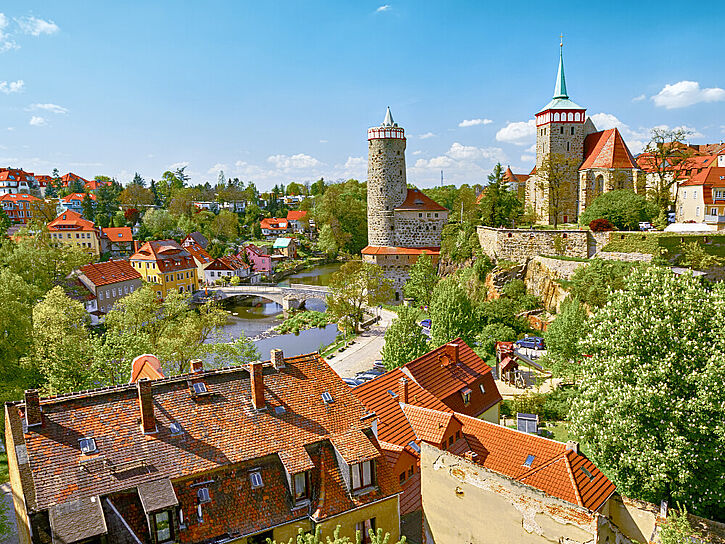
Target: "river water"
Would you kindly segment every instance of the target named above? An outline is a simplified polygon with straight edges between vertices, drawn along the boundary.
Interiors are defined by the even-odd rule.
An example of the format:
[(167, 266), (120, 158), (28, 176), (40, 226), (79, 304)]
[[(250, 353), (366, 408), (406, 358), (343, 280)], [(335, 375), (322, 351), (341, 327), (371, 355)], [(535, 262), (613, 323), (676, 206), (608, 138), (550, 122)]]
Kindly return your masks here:
[[(225, 305), (225, 309), (230, 312), (226, 326), (221, 331), (226, 341), (236, 339), (242, 331), (248, 338), (253, 338), (263, 360), (269, 358), (270, 349), (281, 348), (287, 357), (313, 352), (333, 342), (337, 335), (337, 327), (334, 323), (322, 328), (315, 328), (302, 331), (298, 334), (272, 334), (267, 331), (282, 322), (282, 307), (278, 304), (259, 297), (246, 297)], [(336, 263), (319, 266), (293, 275), (278, 283), (283, 286), (295, 283), (327, 286), (331, 276), (341, 265)], [(314, 298), (305, 303), (308, 310), (325, 311), (325, 303)]]

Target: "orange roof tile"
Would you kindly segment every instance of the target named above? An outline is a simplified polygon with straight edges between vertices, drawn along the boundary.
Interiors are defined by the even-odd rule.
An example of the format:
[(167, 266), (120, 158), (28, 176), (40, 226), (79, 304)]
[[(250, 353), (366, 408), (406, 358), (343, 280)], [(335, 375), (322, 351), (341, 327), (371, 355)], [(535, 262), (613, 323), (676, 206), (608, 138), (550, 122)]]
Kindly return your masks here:
[(395, 210), (402, 211), (448, 211), (447, 209), (436, 202), (426, 195), (421, 191), (417, 189), (408, 189), (405, 199), (401, 205), (395, 208)]
[(93, 263), (82, 266), (79, 270), (84, 275), (96, 286), (107, 285), (136, 279), (141, 280), (141, 274), (133, 268), (127, 260), (112, 260), (105, 262)]
[(32, 195), (25, 193), (14, 193), (8, 194), (0, 195), (0, 201), (15, 202), (19, 201), (24, 202), (32, 202), (39, 201), (40, 199)]
[(260, 223), (260, 227), (263, 229), (285, 231), (288, 227), (287, 219), (283, 218), (263, 218)]
[(144, 243), (130, 258), (130, 260), (153, 261), (157, 263), (158, 268), (162, 273), (171, 272), (196, 268), (196, 263), (186, 248), (182, 248), (175, 240), (156, 240)]
[(75, 211), (71, 210), (67, 210), (61, 214), (47, 225), (49, 231), (57, 232), (60, 231), (92, 231), (97, 232), (97, 230), (94, 223), (83, 218), (82, 215)]
[(584, 161), (580, 167), (580, 171), (592, 168), (638, 168), (637, 163), (628, 148), (617, 128), (607, 130), (587, 135), (584, 142)]
[(133, 242), (133, 231), (131, 227), (110, 227), (102, 229), (102, 233), (112, 242)]
[(207, 251), (198, 244), (194, 243), (183, 247), (188, 251), (195, 259), (201, 263), (208, 263), (214, 260)]
[(303, 210), (289, 210), (286, 219), (289, 221), (298, 221), (304, 218), (305, 218), (308, 213), (307, 211)]
[(71, 193), (60, 200), (65, 203), (69, 203), (73, 200), (78, 200), (83, 201), (87, 194), (91, 200), (97, 200), (96, 194), (90, 193)]
[(373, 255), (420, 255), (424, 254), (433, 255), (440, 255), (440, 247), (428, 247), (418, 248), (404, 247), (382, 246), (366, 246), (361, 252), (362, 254)]
[(453, 413), (424, 408), (409, 404), (401, 404), (404, 413), (419, 439), (428, 442), (435, 444), (440, 444), (446, 434), (446, 432), (454, 419)]

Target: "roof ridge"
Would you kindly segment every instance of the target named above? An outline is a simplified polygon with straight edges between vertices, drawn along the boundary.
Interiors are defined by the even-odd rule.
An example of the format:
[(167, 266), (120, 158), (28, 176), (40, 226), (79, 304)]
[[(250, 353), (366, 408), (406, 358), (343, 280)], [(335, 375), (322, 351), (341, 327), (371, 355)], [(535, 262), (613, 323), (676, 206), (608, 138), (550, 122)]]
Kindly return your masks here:
[(488, 425), (503, 429), (508, 432), (513, 432), (521, 434), (526, 436), (530, 436), (540, 440), (548, 441), (565, 447), (566, 445), (565, 443), (552, 439), (539, 435), (534, 435), (530, 433), (507, 427), (503, 427), (502, 425), (498, 425), (494, 423), (458, 412), (452, 412), (460, 418), (468, 418), (477, 422), (484, 423)]
[(579, 489), (578, 485), (574, 476), (568, 454), (570, 452), (575, 455), (577, 454), (570, 450), (566, 450), (563, 455), (565, 461), (565, 465), (573, 488), (574, 489), (577, 502), (580, 506), (584, 507), (584, 505)]

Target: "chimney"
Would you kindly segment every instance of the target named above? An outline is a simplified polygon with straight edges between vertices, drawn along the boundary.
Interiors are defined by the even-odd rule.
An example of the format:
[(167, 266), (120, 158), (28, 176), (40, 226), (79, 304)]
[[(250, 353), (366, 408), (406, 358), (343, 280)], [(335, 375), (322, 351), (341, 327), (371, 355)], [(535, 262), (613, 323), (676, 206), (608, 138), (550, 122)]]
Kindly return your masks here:
[(408, 379), (404, 376), (400, 378), (398, 385), (398, 399), (400, 403), (408, 404)]
[(265, 408), (263, 375), (262, 372), (262, 361), (255, 361), (250, 364), (250, 374), (251, 392), (252, 404), (256, 410), (261, 410)]
[(271, 361), (274, 368), (278, 370), (285, 367), (285, 363), (283, 354), (283, 350), (275, 348), (271, 350)]
[(190, 361), (191, 371), (191, 372), (195, 373), (199, 373), (203, 371), (204, 369), (203, 361), (200, 359), (193, 359)]
[(134, 249), (134, 253), (138, 252), (140, 247), (138, 239), (133, 241)]
[(39, 392), (35, 389), (25, 390), (25, 411), (27, 427), (32, 427), (42, 425), (42, 414), (39, 401)]
[(152, 387), (152, 382), (147, 378), (141, 378), (137, 383), (138, 394), (141, 416), (141, 420), (142, 432), (145, 434), (155, 433), (157, 431), (154, 413)]
[(566, 444), (566, 451), (571, 451), (575, 454), (579, 455), (579, 442), (573, 441), (568, 441)]
[(450, 359), (453, 364), (457, 364), (459, 361), (459, 343), (448, 343), (446, 346), (446, 352)]

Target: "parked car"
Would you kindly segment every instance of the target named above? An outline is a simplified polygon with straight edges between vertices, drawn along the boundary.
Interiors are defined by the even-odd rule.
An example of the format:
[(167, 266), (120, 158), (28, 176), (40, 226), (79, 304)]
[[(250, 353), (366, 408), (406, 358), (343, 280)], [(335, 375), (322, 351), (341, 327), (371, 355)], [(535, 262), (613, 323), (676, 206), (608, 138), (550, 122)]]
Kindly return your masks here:
[(653, 230), (653, 225), (649, 222), (639, 222), (639, 227), (640, 231), (648, 231)]
[(546, 349), (544, 339), (540, 337), (535, 337), (527, 337), (516, 341), (515, 345), (520, 348), (527, 348), (531, 349), (542, 350)]
[(355, 379), (360, 381), (363, 382), (369, 381), (379, 376), (379, 374), (372, 373), (368, 372), (363, 372), (356, 374)]
[(351, 387), (355, 387), (362, 384), (363, 382), (357, 379), (351, 378), (343, 378), (344, 382)]
[(371, 374), (380, 375), (384, 374), (386, 371), (385, 367), (382, 368), (375, 366), (374, 367), (367, 371), (365, 372)]
[(386, 372), (386, 368), (382, 360), (375, 360), (373, 364), (373, 368), (381, 369)]
[(432, 324), (432, 320), (430, 319), (423, 319), (420, 323), (420, 325), (421, 327), (430, 329)]

